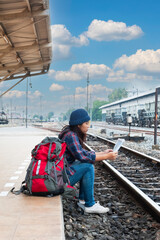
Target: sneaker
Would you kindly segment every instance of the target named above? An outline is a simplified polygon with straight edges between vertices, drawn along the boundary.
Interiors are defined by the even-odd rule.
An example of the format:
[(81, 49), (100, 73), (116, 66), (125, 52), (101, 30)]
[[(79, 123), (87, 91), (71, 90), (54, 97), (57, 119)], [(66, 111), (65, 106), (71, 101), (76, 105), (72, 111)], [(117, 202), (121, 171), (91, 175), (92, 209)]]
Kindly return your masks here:
[(84, 210), (85, 208), (85, 201), (81, 200), (80, 199), (78, 203), (77, 201), (77, 205)]
[(84, 211), (85, 209), (85, 212), (90, 213), (105, 213), (109, 211), (109, 208), (106, 207), (106, 208), (100, 205), (99, 202), (95, 203), (93, 206), (89, 207), (85, 207)]
[(85, 201), (83, 200), (79, 200), (79, 203), (85, 205)]

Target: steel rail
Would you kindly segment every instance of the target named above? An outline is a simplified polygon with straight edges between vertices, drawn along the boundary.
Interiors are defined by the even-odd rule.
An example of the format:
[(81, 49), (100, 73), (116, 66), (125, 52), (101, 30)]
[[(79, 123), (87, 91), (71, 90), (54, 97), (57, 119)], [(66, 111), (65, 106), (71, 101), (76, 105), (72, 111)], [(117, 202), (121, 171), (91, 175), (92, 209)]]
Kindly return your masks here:
[[(157, 219), (158, 222), (160, 222), (160, 206), (156, 203), (150, 198), (142, 191), (129, 180), (124, 176), (110, 164), (109, 163), (107, 160), (103, 160), (103, 163), (110, 173), (115, 176), (115, 178), (123, 184), (128, 190), (130, 192), (135, 196), (136, 196), (136, 200), (140, 199), (139, 200), (147, 210), (149, 212), (153, 215), (153, 217)], [(85, 144), (87, 148), (91, 151), (95, 151), (87, 144)], [(115, 143), (111, 141), (111, 142), (115, 144)], [(104, 138), (103, 140), (105, 140)], [(127, 149), (128, 151), (128, 148)]]
[[(129, 148), (125, 146), (121, 146), (121, 149), (123, 149), (131, 152), (142, 157), (146, 158), (148, 160), (158, 163), (160, 163), (160, 160), (151, 156), (148, 155), (140, 152), (136, 150)], [(115, 145), (115, 142), (109, 139), (96, 135), (95, 135), (91, 133), (87, 133), (88, 136), (90, 136), (94, 137), (99, 138), (99, 139), (109, 143)], [(59, 132), (62, 131), (54, 128), (46, 127), (41, 126), (41, 128), (44, 128), (42, 129), (47, 130), (55, 132)], [(36, 127), (38, 127), (37, 125)]]
[[(112, 175), (114, 175), (116, 179), (124, 185), (130, 193), (131, 192), (135, 197), (136, 195), (136, 200), (139, 200), (147, 210), (149, 212), (153, 215), (153, 217), (157, 219), (158, 222), (160, 222), (160, 206), (156, 203), (150, 198), (141, 190), (136, 186), (128, 179), (124, 176), (110, 164), (109, 163), (107, 160), (103, 160), (103, 163), (104, 165)], [(124, 146), (120, 147), (126, 150), (132, 152), (135, 154), (137, 154), (148, 159), (156, 162), (160, 162), (160, 160), (134, 150)], [(114, 145), (116, 143), (108, 139), (89, 133), (86, 134), (91, 136), (99, 138), (99, 139)], [(94, 151), (89, 145), (85, 143), (86, 147), (91, 151)], [(42, 128), (45, 130), (55, 131), (55, 129), (49, 128)]]
[[(160, 163), (160, 160), (156, 158), (140, 152), (136, 150), (130, 148), (122, 145), (121, 148), (122, 149), (126, 150), (142, 157), (146, 158), (148, 160), (158, 163)], [(115, 145), (115, 142), (109, 139), (96, 135), (89, 133), (86, 134), (89, 136), (95, 137), (101, 140), (109, 143)]]
[[(105, 127), (106, 129), (119, 130), (121, 131), (128, 132), (128, 128), (122, 125), (112, 125), (108, 126), (110, 125), (105, 125)], [(154, 131), (152, 130), (147, 130), (143, 129), (143, 132), (142, 129), (135, 129), (135, 126), (132, 126), (131, 133), (144, 133), (148, 135), (154, 135)], [(96, 126), (102, 127), (102, 125), (97, 123), (93, 125)], [(158, 130), (157, 132), (157, 136), (160, 136), (160, 132)], [(144, 128), (146, 128), (145, 126)], [(121, 128), (122, 127), (124, 128)]]

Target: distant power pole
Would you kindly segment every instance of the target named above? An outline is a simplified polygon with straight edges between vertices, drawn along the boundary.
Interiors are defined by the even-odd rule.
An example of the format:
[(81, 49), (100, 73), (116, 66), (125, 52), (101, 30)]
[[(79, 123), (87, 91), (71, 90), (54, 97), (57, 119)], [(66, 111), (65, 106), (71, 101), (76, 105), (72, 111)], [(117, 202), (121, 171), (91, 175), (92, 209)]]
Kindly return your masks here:
[(92, 122), (92, 104), (91, 91), (90, 93), (90, 116)]
[(10, 101), (10, 110), (11, 108), (10, 112), (11, 124), (12, 122), (12, 98)]
[(89, 74), (88, 72), (87, 79), (87, 112), (89, 109), (89, 107), (88, 104), (89, 106), (88, 101), (88, 94), (89, 96), (88, 92), (89, 82)]
[(75, 101), (75, 92), (73, 96), (74, 100), (74, 107), (75, 109), (75, 104), (76, 106)]
[(42, 117), (42, 96), (40, 96), (40, 114)]
[(0, 100), (1, 98), (1, 106), (2, 112), (4, 110), (3, 105), (3, 100), (1, 96)]
[(28, 78), (27, 76), (26, 85), (26, 129), (28, 125)]

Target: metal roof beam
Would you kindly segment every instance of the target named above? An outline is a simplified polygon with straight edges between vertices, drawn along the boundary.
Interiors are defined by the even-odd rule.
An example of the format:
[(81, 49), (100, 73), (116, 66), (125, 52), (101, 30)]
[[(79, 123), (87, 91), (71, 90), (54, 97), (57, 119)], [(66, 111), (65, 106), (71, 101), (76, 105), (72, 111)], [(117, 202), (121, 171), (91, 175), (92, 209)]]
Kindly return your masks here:
[[(31, 77), (39, 75), (46, 74), (48, 71), (48, 69), (44, 70), (43, 70), (38, 73), (32, 73), (30, 72), (28, 76)], [(19, 78), (23, 78), (24, 75), (21, 75), (17, 76), (11, 76), (4, 81), (19, 79)], [(37, 71), (36, 70), (36, 72), (37, 72)]]
[(12, 86), (7, 90), (0, 95), (0, 97), (1, 97), (11, 90), (12, 89), (21, 82), (27, 77), (30, 75), (28, 73), (22, 77), (22, 79)]
[[(0, 37), (1, 35), (7, 44), (8, 46), (9, 44), (9, 48), (13, 48), (14, 46), (11, 41), (5, 33), (4, 29), (2, 25), (0, 25)], [(16, 55), (16, 60), (19, 62), (23, 63), (23, 62), (18, 53), (16, 52), (15, 51)], [(2, 59), (4, 55), (3, 53), (0, 58)]]
[(39, 49), (44, 48), (50, 45), (49, 44), (49, 43), (42, 44), (40, 45), (36, 43), (35, 43), (31, 45), (26, 45), (18, 47), (8, 47), (4, 49), (1, 49), (0, 52), (1, 53), (3, 54), (0, 56), (0, 60), (1, 59), (8, 54), (11, 54), (12, 52), (16, 52), (28, 50), (32, 50), (37, 48)]
[(18, 20), (22, 19), (26, 19), (26, 18), (28, 19), (33, 18), (39, 16), (47, 16), (48, 18), (48, 10), (42, 10), (44, 11), (40, 10), (42, 11), (29, 12), (27, 8), (25, 10), (19, 13), (7, 14), (0, 14), (0, 20), (1, 22), (8, 21)]
[(2, 37), (6, 44), (11, 45), (9, 46), (13, 46), (12, 42), (11, 41), (8, 37), (6, 33), (5, 32), (5, 31), (1, 23), (0, 24), (0, 37)]
[[(5, 80), (16, 72), (19, 67), (19, 65), (16, 67), (14, 67), (16, 68), (7, 74), (1, 79), (0, 78), (0, 82), (6, 81)], [(8, 69), (7, 68), (7, 70), (8, 70)]]
[(3, 0), (2, 6), (0, 8), (0, 39), (1, 43), (0, 50), (0, 82), (13, 79), (19, 78), (25, 76), (26, 72), (30, 71), (36, 75), (45, 73), (48, 71), (51, 61), (51, 45), (49, 14), (49, 0)]
[(47, 16), (45, 17), (44, 17), (36, 21), (33, 21), (28, 24), (17, 29), (7, 34), (7, 36), (9, 36), (16, 32), (18, 32), (18, 31), (27, 27), (31, 25), (36, 24), (44, 20), (46, 20)]
[[(41, 4), (43, 7), (43, 9), (48, 9), (49, 7), (49, 0), (41, 0)], [(26, 0), (27, 4), (29, 10), (31, 11), (30, 0)]]
[(1, 67), (0, 66), (0, 71), (5, 71), (17, 69), (20, 68), (18, 69), (23, 68), (28, 68), (36, 66), (45, 65), (43, 64), (48, 64), (51, 62), (49, 61), (43, 61), (45, 62), (41, 61), (39, 61), (37, 62), (32, 63), (28, 64), (24, 64), (12, 65)]

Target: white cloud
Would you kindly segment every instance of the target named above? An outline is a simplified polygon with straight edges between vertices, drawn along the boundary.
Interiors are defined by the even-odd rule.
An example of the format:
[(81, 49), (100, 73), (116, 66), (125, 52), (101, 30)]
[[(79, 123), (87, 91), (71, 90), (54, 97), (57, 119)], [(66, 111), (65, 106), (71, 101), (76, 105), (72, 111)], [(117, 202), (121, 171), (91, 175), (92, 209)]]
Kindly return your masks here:
[(86, 32), (81, 33), (78, 37), (72, 35), (65, 25), (60, 24), (56, 24), (51, 26), (52, 44), (53, 56), (53, 60), (58, 60), (68, 58), (71, 56), (71, 48), (74, 47), (78, 47), (87, 46), (89, 43), (89, 38), (98, 41), (104, 41), (125, 40), (129, 40), (134, 39), (140, 37), (143, 33), (143, 32), (139, 26), (135, 25), (130, 26), (126, 26), (126, 24), (122, 22), (115, 22), (111, 20), (105, 21), (94, 19), (91, 23), (88, 28), (88, 31)]
[[(75, 94), (73, 95), (66, 95), (61, 97), (61, 100), (66, 103), (70, 107), (85, 107), (87, 103), (87, 87), (83, 88), (84, 87), (77, 87), (75, 90)], [(89, 85), (88, 90), (89, 95), (88, 98), (88, 102), (90, 106), (92, 102), (96, 100), (107, 100), (108, 94), (112, 92), (112, 89), (107, 88), (107, 87), (100, 84), (96, 84), (94, 85)]]
[(50, 69), (48, 73), (50, 77), (55, 75), (56, 73), (56, 71), (52, 69)]
[[(107, 88), (107, 87), (100, 84), (97, 84), (93, 85), (89, 85), (88, 90), (89, 94), (105, 94), (112, 91), (111, 89)], [(87, 91), (87, 87), (83, 88), (81, 87), (77, 87), (75, 93), (77, 94), (81, 94), (85, 93), (85, 95)]]
[(41, 97), (44, 95), (38, 90), (37, 90), (33, 92), (29, 91), (28, 93), (28, 97), (32, 100), (36, 100), (36, 99)]
[(67, 109), (70, 108), (78, 108), (85, 107), (86, 105), (87, 100), (86, 95), (86, 93), (80, 93), (82, 94), (70, 95), (66, 95), (61, 97), (61, 101), (66, 104)]
[(59, 59), (68, 58), (70, 55), (70, 51), (71, 47), (76, 47), (87, 46), (89, 43), (88, 38), (84, 35), (82, 34), (77, 37), (71, 35), (71, 34), (67, 28), (63, 25), (59, 24), (55, 25), (52, 25), (51, 28), (52, 37), (53, 49), (53, 59), (55, 60)]
[[(26, 91), (12, 90), (8, 92), (3, 96), (6, 98), (21, 98), (25, 96), (26, 96)], [(40, 91), (37, 90), (33, 92), (29, 91), (28, 93), (28, 97), (31, 99), (35, 99), (43, 95), (42, 94)]]
[(77, 81), (82, 79), (82, 77), (78, 74), (76, 72), (68, 71), (58, 71), (53, 75), (51, 76), (53, 76), (55, 80), (60, 81)]
[(0, 88), (3, 88), (4, 86), (4, 82), (0, 82)]
[(49, 75), (57, 81), (76, 81), (86, 79), (89, 72), (89, 78), (90, 80), (106, 78), (107, 81), (112, 82), (130, 82), (133, 80), (149, 81), (154, 80), (158, 80), (160, 72), (160, 49), (155, 51), (149, 49), (143, 52), (140, 48), (136, 53), (129, 56), (123, 55), (114, 62), (113, 69), (111, 69), (104, 64), (97, 64), (85, 63), (73, 64), (68, 71), (60, 71), (50, 70)]
[(139, 75), (135, 73), (127, 72), (125, 72), (122, 68), (121, 70), (115, 71), (112, 70), (108, 75), (107, 80), (107, 81), (112, 82), (131, 82), (133, 80), (151, 80), (153, 79), (152, 76)]
[(33, 96), (37, 98), (38, 97), (42, 96), (42, 93), (40, 91), (36, 90), (33, 94)]
[(83, 35), (79, 35), (79, 37), (77, 38), (71, 35), (71, 33), (69, 31), (64, 25), (59, 24), (57, 25), (52, 25), (51, 27), (52, 37), (53, 43), (62, 44), (62, 45), (75, 46), (79, 46), (77, 47), (81, 46), (88, 45), (88, 39)]
[(52, 47), (53, 55), (53, 60), (59, 60), (69, 58), (71, 54), (70, 55), (70, 51), (71, 47), (69, 46), (67, 46), (60, 44), (53, 43)]
[(64, 89), (65, 88), (61, 85), (53, 83), (50, 87), (49, 90), (52, 91), (60, 91)]
[(104, 41), (123, 40), (131, 40), (139, 37), (142, 36), (143, 32), (139, 26), (135, 25), (130, 26), (126, 26), (126, 24), (122, 22), (115, 22), (111, 20), (105, 21), (94, 19), (91, 23), (88, 28), (88, 31), (83, 34), (89, 38), (98, 41)]
[(118, 59), (115, 61), (114, 65), (114, 69), (118, 68), (123, 69), (130, 72), (133, 72), (141, 74), (148, 74), (153, 75), (158, 73), (159, 75), (160, 71), (160, 49), (156, 50), (157, 51), (151, 50), (150, 49), (145, 51), (138, 49), (136, 53), (130, 56), (123, 55)]
[(129, 56), (123, 55), (114, 62), (113, 68), (109, 73), (107, 78), (107, 81), (112, 82), (132, 82), (134, 79), (134, 82), (147, 82), (154, 80), (158, 81), (159, 80), (160, 68), (160, 48), (155, 51), (151, 49), (146, 50), (144, 51), (140, 49), (136, 51), (136, 53)]
[(7, 92), (4, 96), (6, 98), (11, 98), (15, 97), (16, 98), (20, 98), (26, 94), (26, 92), (24, 91), (15, 90)]
[(69, 71), (57, 71), (51, 70), (49, 71), (49, 75), (58, 81), (76, 81), (86, 78), (89, 72), (89, 78), (92, 79), (105, 78), (107, 73), (110, 71), (110, 68), (103, 64), (96, 64), (85, 63), (81, 63), (72, 65)]

